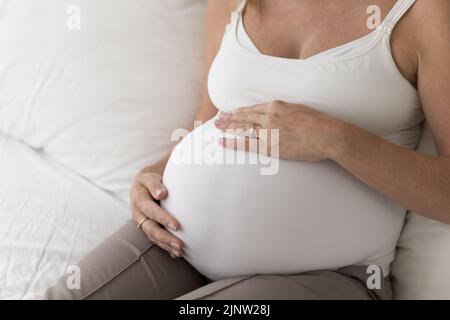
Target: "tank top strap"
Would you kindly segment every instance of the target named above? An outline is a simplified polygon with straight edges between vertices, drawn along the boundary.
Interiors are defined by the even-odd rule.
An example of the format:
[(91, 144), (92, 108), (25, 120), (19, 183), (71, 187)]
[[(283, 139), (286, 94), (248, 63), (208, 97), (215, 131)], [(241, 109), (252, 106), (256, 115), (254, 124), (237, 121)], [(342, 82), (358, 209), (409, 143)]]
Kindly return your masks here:
[(233, 13), (240, 15), (244, 10), (246, 6), (247, 2), (247, 0), (240, 0), (238, 6)]
[(247, 3), (247, 0), (239, 0), (239, 3), (237, 7), (231, 14), (231, 24), (236, 24), (245, 8)]
[(417, 0), (397, 0), (397, 1), (382, 23), (379, 28), (390, 35), (394, 29), (397, 24), (406, 13), (413, 5), (416, 1)]

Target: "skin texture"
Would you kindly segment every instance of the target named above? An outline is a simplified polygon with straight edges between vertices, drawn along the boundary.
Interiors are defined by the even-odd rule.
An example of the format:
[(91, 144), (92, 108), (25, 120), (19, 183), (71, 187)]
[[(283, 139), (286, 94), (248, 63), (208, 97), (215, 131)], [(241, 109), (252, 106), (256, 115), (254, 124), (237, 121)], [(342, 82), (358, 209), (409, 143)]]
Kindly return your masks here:
[[(400, 73), (418, 90), (426, 119), (431, 128), (438, 151), (438, 156), (429, 156), (397, 146), (353, 125), (312, 110), (307, 106), (276, 101), (269, 101), (265, 104), (254, 106), (244, 106), (229, 114), (223, 114), (215, 124), (220, 129), (249, 129), (252, 123), (257, 123), (259, 128), (279, 129), (280, 135), (279, 146), (280, 158), (293, 160), (316, 161), (331, 159), (366, 184), (402, 205), (426, 217), (450, 224), (450, 115), (450, 0), (417, 0), (415, 4), (399, 23), (393, 32), (391, 40), (392, 53)], [(280, 2), (262, 0), (259, 7), (250, 3), (244, 13), (244, 25), (250, 37), (261, 52), (268, 55), (297, 59), (303, 59), (358, 38), (370, 32), (366, 27), (367, 7), (374, 4), (380, 7), (384, 18), (394, 4), (396, 0), (284, 0)], [(159, 162), (142, 170), (137, 176), (131, 191), (134, 218), (139, 222), (147, 216), (156, 221), (148, 220), (142, 226), (149, 238), (171, 253), (173, 257), (183, 256), (182, 243), (159, 226), (158, 222), (166, 226), (172, 224), (177, 228), (181, 228), (173, 217), (158, 206), (154, 201), (163, 198), (168, 192), (160, 181), (168, 159), (169, 154)], [(230, 12), (236, 8), (236, 1), (210, 0), (205, 21), (205, 82), (197, 120), (207, 121), (218, 112), (208, 97), (206, 85), (206, 75), (219, 48), (225, 27), (229, 22)], [(221, 140), (223, 147), (234, 147), (233, 141)], [(160, 188), (162, 193), (156, 194)]]

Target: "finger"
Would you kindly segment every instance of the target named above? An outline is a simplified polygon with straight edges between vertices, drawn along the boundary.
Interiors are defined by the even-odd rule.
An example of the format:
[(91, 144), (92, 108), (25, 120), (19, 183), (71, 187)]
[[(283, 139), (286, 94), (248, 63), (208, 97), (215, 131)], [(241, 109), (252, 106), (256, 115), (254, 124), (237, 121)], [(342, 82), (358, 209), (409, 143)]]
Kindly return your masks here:
[(138, 211), (136, 211), (136, 215), (135, 219), (138, 228), (143, 230), (144, 226), (144, 224), (149, 223), (151, 220), (144, 214)]
[(180, 229), (180, 226), (177, 220), (168, 212), (162, 208), (156, 203), (155, 203), (148, 193), (146, 198), (140, 198), (137, 204), (139, 210), (148, 217), (152, 220), (159, 223), (163, 225), (174, 232)]
[(183, 245), (182, 241), (162, 228), (159, 224), (153, 221), (149, 220), (142, 225), (142, 229), (151, 241), (157, 243), (159, 242), (164, 244), (169, 247), (170, 247), (174, 250), (178, 251), (180, 254), (183, 250)]
[[(265, 129), (261, 126), (257, 124), (253, 123), (241, 123), (233, 122), (229, 124), (228, 124), (227, 128), (223, 129), (222, 130), (239, 137), (249, 137), (250, 139), (254, 139), (255, 137), (252, 137), (251, 131), (253, 127), (253, 129), (256, 137), (258, 139), (262, 138), (267, 139), (268, 134), (267, 133), (268, 129)], [(262, 135), (259, 133), (263, 132), (264, 134)]]
[(215, 120), (214, 123), (217, 128), (224, 129), (228, 128), (231, 123), (240, 123), (245, 124), (250, 126), (255, 123), (261, 126), (265, 126), (267, 122), (267, 115), (265, 114), (245, 112), (240, 112), (236, 113), (224, 113)]
[(174, 259), (182, 257), (183, 255), (182, 251), (180, 251), (162, 242), (156, 242), (155, 244), (159, 247), (168, 252), (170, 256)]
[(262, 125), (266, 122), (267, 116), (266, 114), (251, 112), (233, 112), (230, 114), (231, 116), (228, 122), (235, 122), (240, 123), (238, 122), (248, 123), (253, 124), (251, 123), (256, 123)]
[(167, 196), (167, 191), (166, 187), (162, 184), (162, 178), (159, 174), (153, 173), (144, 173), (139, 176), (139, 182), (147, 188), (153, 198), (157, 200), (161, 200)]
[(158, 242), (157, 245), (168, 252), (173, 259), (181, 258), (184, 254), (182, 250), (176, 249), (162, 242)]
[(154, 201), (147, 188), (143, 185), (139, 183), (137, 183), (132, 190), (131, 199), (132, 208), (139, 209), (139, 202), (147, 200)]
[(229, 133), (240, 136), (247, 136), (253, 124), (252, 123), (244, 122), (229, 122), (217, 127), (223, 131), (230, 131)]
[[(223, 146), (224, 148), (231, 149), (237, 151), (242, 151), (249, 152), (250, 150), (250, 141), (251, 140), (246, 137), (237, 139), (225, 138), (220, 138), (219, 140), (219, 144)], [(258, 151), (253, 149), (253, 153)]]
[(219, 144), (225, 148), (230, 149), (237, 151), (241, 151), (254, 153), (258, 153), (266, 156), (270, 156), (271, 152), (270, 151), (270, 147), (268, 146), (266, 141), (253, 139), (249, 139), (248, 137), (233, 139), (227, 138), (219, 138)]
[(262, 103), (264, 104), (257, 104), (252, 106), (248, 106), (237, 108), (231, 111), (232, 114), (237, 113), (250, 113), (263, 114), (267, 114), (268, 112), (267, 113), (268, 104), (266, 103)]

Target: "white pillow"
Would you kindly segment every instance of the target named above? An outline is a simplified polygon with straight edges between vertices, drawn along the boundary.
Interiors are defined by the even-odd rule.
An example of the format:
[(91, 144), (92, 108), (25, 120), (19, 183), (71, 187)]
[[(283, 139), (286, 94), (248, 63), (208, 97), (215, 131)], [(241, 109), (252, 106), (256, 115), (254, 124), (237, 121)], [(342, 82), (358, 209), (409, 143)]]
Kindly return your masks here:
[[(37, 0), (0, 0), (0, 295), (0, 299), (31, 298), (40, 293), (106, 236), (130, 217), (128, 191), (131, 180), (138, 170), (159, 158), (170, 145), (170, 134), (174, 129), (191, 125), (199, 102), (202, 70), (202, 18), (207, 1), (191, 0)], [(81, 14), (80, 29), (68, 29), (76, 26), (78, 9)]]
[[(449, 275), (450, 267), (450, 225), (437, 222), (426, 218), (415, 213), (409, 213), (399, 242), (396, 258), (392, 266), (392, 272), (395, 295), (396, 299), (450, 299), (450, 279)], [(426, 125), (421, 142), (418, 149), (421, 152), (432, 155), (436, 155), (436, 151), (430, 129)]]
[[(170, 134), (174, 129), (191, 125), (197, 108), (201, 91), (202, 57), (202, 18), (207, 1), (191, 0), (168, 0), (160, 1), (138, 0), (0, 0), (0, 131), (24, 141), (28, 145), (42, 150), (59, 163), (104, 189), (127, 199), (130, 181), (138, 170), (160, 158), (170, 144)], [(76, 29), (79, 16), (80, 30)]]

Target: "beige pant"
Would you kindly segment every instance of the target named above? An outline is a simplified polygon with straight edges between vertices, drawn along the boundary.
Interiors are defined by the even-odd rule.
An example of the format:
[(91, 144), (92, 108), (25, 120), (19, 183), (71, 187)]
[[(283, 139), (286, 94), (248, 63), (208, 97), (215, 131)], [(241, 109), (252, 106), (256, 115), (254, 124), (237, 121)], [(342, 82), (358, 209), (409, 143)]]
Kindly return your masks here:
[(317, 271), (294, 275), (267, 275), (245, 276), (211, 282), (198, 272), (183, 259), (174, 260), (164, 251), (149, 241), (143, 232), (137, 229), (135, 223), (130, 221), (122, 227), (90, 253), (79, 263), (81, 284), (81, 289), (67, 289), (67, 274), (45, 292), (45, 299), (211, 299), (392, 299), (389, 278), (385, 277), (380, 290), (368, 290), (366, 284), (367, 275), (365, 266), (353, 266), (334, 271)]

